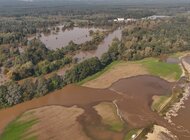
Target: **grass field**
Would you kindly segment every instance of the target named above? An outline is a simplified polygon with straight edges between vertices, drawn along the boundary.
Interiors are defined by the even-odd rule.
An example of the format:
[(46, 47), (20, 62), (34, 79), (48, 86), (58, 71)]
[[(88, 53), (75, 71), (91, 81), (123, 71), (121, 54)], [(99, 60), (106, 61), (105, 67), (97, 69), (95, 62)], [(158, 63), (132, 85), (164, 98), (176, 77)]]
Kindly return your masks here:
[(125, 136), (124, 140), (132, 140), (132, 137), (133, 135), (137, 136), (140, 130), (138, 129), (132, 129), (134, 130), (130, 130)]
[(112, 103), (102, 102), (104, 103), (101, 103), (97, 105), (94, 107), (95, 109), (102, 118), (102, 123), (106, 125), (107, 125), (109, 130), (119, 132), (123, 130), (124, 128), (124, 123), (118, 115), (117, 113), (117, 109), (115, 105)]
[(112, 63), (103, 70), (94, 75), (89, 77), (85, 79), (79, 83), (77, 84), (82, 85), (87, 87), (96, 88), (106, 88), (110, 87), (113, 83), (123, 78), (126, 78), (134, 76), (143, 75), (148, 74), (161, 77), (162, 78), (171, 82), (173, 82), (177, 80), (181, 77), (182, 73), (182, 71), (181, 67), (177, 64), (172, 64), (164, 62), (160, 62), (158, 59), (154, 58), (148, 58), (138, 61), (132, 61), (128, 62), (124, 61), (116, 61)]
[(179, 65), (177, 64), (170, 64), (165, 62), (161, 62), (154, 58), (150, 58), (137, 62), (143, 64), (143, 66), (147, 69), (149, 73), (153, 75), (158, 76), (165, 78), (169, 80), (178, 80), (180, 77), (182, 73), (182, 71)]
[(17, 118), (17, 119), (12, 122), (6, 127), (4, 132), (3, 133), (0, 138), (0, 140), (24, 140), (22, 139), (29, 140), (34, 140), (38, 139), (34, 136), (29, 137), (25, 138), (24, 135), (32, 126), (38, 122), (38, 120), (36, 119), (32, 119), (25, 121), (20, 121), (19, 119), (20, 117)]

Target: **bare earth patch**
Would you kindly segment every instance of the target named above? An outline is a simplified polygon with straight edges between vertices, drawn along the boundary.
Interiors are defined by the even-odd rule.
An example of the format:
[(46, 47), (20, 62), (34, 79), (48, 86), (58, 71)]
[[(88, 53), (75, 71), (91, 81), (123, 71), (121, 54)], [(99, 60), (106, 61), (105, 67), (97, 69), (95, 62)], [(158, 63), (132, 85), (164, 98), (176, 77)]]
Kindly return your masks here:
[(27, 112), (23, 114), (23, 118), (20, 119), (27, 119), (30, 117), (34, 117), (36, 118), (40, 121), (32, 127), (25, 135), (29, 137), (33, 136), (37, 136), (37, 139), (42, 140), (50, 140), (48, 139), (55, 140), (89, 140), (89, 139), (85, 134), (83, 131), (81, 126), (77, 120), (77, 117), (83, 113), (83, 109), (75, 107), (76, 106), (72, 107), (69, 108), (61, 106), (48, 106), (36, 109)]
[(113, 83), (123, 78), (126, 78), (134, 76), (148, 74), (148, 72), (141, 64), (137, 64), (132, 62), (124, 62), (113, 66), (113, 67), (106, 72), (102, 74), (102, 75), (97, 78), (93, 80), (89, 81), (82, 86), (84, 86), (94, 88), (101, 88), (101, 89), (110, 87)]
[(171, 134), (172, 133), (165, 128), (161, 126), (155, 125), (154, 124), (154, 129), (152, 133), (148, 133), (147, 136), (146, 134), (147, 140), (177, 140), (175, 136)]

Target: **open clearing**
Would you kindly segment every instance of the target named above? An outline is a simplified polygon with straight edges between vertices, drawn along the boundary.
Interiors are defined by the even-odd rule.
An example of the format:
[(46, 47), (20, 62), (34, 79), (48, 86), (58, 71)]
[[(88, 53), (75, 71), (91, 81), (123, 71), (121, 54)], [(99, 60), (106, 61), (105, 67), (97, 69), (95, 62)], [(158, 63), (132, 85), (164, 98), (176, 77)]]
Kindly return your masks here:
[(154, 58), (149, 58), (139, 61), (130, 62), (118, 61), (113, 63), (104, 70), (98, 74), (91, 77), (89, 77), (82, 82), (83, 86), (94, 88), (101, 88), (101, 89), (110, 87), (113, 83), (121, 79), (139, 75), (151, 74), (152, 75), (158, 76), (162, 78), (171, 82), (173, 82), (179, 79), (182, 73), (182, 71), (179, 65), (177, 64), (171, 64), (164, 62), (160, 62), (158, 59)]

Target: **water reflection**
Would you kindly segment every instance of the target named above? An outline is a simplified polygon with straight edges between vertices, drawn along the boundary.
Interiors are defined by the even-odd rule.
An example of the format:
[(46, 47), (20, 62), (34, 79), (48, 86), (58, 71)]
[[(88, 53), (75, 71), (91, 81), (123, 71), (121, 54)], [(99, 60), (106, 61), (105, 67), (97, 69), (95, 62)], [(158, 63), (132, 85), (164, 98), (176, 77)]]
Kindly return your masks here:
[(104, 40), (98, 47), (95, 51), (86, 52), (82, 52), (82, 51), (75, 55), (74, 58), (76, 58), (80, 61), (79, 62), (84, 60), (87, 59), (92, 58), (90, 57), (95, 57), (95, 56), (99, 58), (103, 55), (102, 54), (108, 51), (110, 44), (111, 46), (112, 40), (115, 38), (119, 38), (117, 39), (121, 40), (122, 34), (122, 28), (121, 30), (120, 28), (116, 30), (108, 35)]
[[(90, 41), (92, 38), (89, 33), (90, 30), (96, 31), (98, 30), (102, 30), (104, 29), (97, 28), (91, 27), (93, 28), (85, 28), (75, 27), (71, 29), (68, 29), (62, 30), (64, 26), (58, 26), (59, 29), (56, 33), (56, 30), (52, 30), (51, 33), (47, 34), (42, 33), (42, 34), (35, 36), (37, 37), (45, 44), (48, 49), (55, 50), (55, 49), (64, 47), (68, 45), (70, 41), (72, 41), (77, 44), (81, 44), (87, 41)], [(31, 37), (27, 39), (30, 40), (31, 40), (35, 37)]]

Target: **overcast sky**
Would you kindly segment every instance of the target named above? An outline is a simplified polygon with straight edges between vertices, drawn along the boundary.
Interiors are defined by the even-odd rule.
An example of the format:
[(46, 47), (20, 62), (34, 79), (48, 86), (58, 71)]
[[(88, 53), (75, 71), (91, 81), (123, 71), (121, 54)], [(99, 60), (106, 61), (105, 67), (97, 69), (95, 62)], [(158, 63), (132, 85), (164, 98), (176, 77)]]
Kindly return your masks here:
[(121, 4), (126, 3), (124, 4), (135, 3), (139, 4), (142, 3), (151, 3), (149, 4), (158, 3), (173, 3), (171, 4), (176, 3), (190, 3), (190, 0), (0, 0), (0, 4), (1, 3), (3, 2), (7, 4), (8, 3), (13, 3), (11, 2), (15, 3), (17, 1), (23, 2), (27, 3), (26, 2), (30, 3), (33, 2), (46, 1), (50, 1), (54, 3), (56, 3), (56, 1), (59, 2), (63, 2), (61, 3), (68, 2), (66, 3), (70, 2), (74, 2), (81, 3), (79, 2), (86, 3), (100, 3), (100, 4), (102, 3), (107, 4), (105, 3), (109, 4), (113, 3), (114, 4)]

